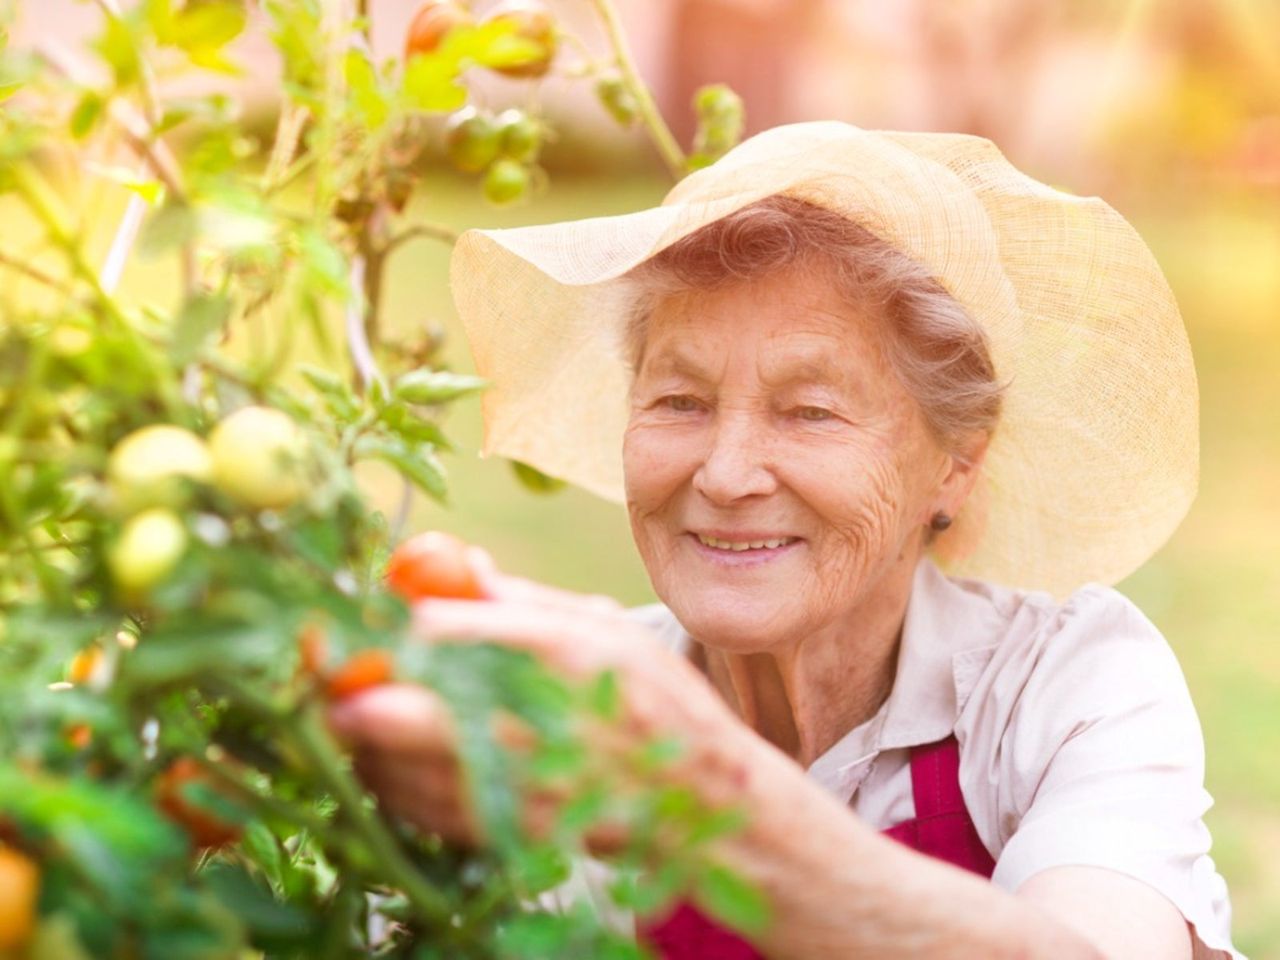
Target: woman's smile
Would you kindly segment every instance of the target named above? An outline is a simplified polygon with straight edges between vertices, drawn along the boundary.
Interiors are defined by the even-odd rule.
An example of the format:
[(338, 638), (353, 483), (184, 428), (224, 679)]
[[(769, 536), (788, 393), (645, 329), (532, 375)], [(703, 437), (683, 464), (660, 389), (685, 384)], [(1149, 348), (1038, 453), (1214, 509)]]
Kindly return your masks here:
[(711, 563), (731, 568), (754, 567), (774, 562), (790, 555), (805, 543), (801, 538), (791, 536), (736, 534), (720, 532), (708, 533), (699, 531), (683, 535), (697, 555)]

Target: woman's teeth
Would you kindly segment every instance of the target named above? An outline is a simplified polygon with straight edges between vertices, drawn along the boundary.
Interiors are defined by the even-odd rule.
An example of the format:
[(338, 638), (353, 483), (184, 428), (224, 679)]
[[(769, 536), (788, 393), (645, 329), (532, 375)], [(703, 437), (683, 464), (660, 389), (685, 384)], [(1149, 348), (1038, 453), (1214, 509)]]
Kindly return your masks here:
[(713, 548), (738, 552), (750, 549), (774, 549), (794, 542), (799, 538), (791, 537), (751, 541), (731, 542), (705, 536), (699, 534), (698, 539), (704, 545)]

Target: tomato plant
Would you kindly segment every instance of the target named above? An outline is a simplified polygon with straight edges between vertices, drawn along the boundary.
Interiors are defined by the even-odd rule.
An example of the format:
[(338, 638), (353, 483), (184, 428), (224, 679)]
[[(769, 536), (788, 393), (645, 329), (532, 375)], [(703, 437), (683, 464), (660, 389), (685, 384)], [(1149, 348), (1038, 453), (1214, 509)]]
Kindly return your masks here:
[[(0, 950), (25, 959), (440, 958), (639, 957), (639, 949), (589, 911), (545, 912), (537, 896), (562, 881), (593, 823), (605, 818), (651, 836), (656, 819), (674, 816), (705, 843), (717, 815), (652, 786), (652, 760), (624, 757), (609, 769), (588, 767), (579, 734), (583, 717), (609, 718), (609, 684), (566, 684), (528, 657), (494, 645), (413, 643), (408, 604), (425, 594), (484, 599), (459, 543), (442, 534), (405, 538), (402, 523), (371, 508), (354, 469), (371, 460), (391, 467), (410, 496), (446, 501), (447, 409), (485, 388), (481, 380), (440, 367), (435, 339), (394, 336), (381, 289), (388, 262), (411, 242), (453, 242), (418, 189), (435, 124), (453, 115), (470, 140), (444, 150), (494, 203), (529, 197), (551, 179), (536, 163), (549, 131), (532, 82), (523, 108), (488, 114), (470, 96), (469, 76), (495, 70), (522, 84), (559, 68), (569, 49), (553, 6), (501, 5), (477, 23), (463, 4), (425, 3), (405, 39), (403, 60), (374, 61), (367, 22), (338, 0), (144, 0), (118, 7), (102, 0), (94, 41), (74, 51), (0, 49), (0, 202), (7, 226), (0, 247), (0, 635)], [(392, 679), (432, 686), (455, 716), (461, 755), (491, 845), (464, 851), (384, 817), (324, 720), (331, 702)], [(612, 41), (609, 55), (564, 65), (566, 75), (612, 79), (675, 173), (689, 169), (635, 71), (610, 0), (594, 0)], [(240, 67), (233, 41), (254, 24), (247, 7), (259, 8), (279, 62), (273, 131), (254, 134), (225, 84)], [(644, 843), (619, 862), (618, 900), (636, 907), (695, 873), (701, 846), (691, 841), (651, 882)], [(525, 836), (519, 819), (521, 790), (545, 776), (577, 778), (575, 800), (550, 840)], [(532, 733), (532, 747), (515, 755), (493, 738), (495, 714), (512, 715)], [(121, 274), (141, 263), (162, 279), (144, 293), (126, 293)], [(527, 485), (548, 492), (556, 481), (516, 464)], [(721, 147), (731, 124), (720, 101), (714, 113)], [(102, 238), (102, 211), (123, 211)]]

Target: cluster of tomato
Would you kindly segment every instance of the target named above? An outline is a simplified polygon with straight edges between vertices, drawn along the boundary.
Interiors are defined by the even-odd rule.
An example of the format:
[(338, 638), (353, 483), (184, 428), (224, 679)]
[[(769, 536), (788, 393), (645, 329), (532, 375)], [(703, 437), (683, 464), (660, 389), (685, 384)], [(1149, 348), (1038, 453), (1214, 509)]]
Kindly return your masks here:
[[(431, 530), (408, 539), (394, 551), (385, 571), (386, 587), (410, 604), (432, 597), (478, 600), (486, 595), (474, 567), (467, 559), (467, 544), (450, 534)], [(212, 850), (237, 841), (241, 836), (241, 825), (221, 819), (200, 802), (199, 794), (219, 791), (217, 783), (193, 757), (179, 757), (154, 781), (154, 804), (167, 817), (183, 829), (195, 850)], [(316, 681), (330, 701), (339, 701), (394, 679), (392, 652), (382, 649), (363, 649), (339, 664), (331, 664), (323, 633), (315, 627), (304, 629), (299, 638), (301, 669)], [(116, 448), (127, 456), (134, 484), (145, 476), (153, 496), (165, 495), (156, 484), (163, 478), (202, 477), (197, 451), (203, 451), (194, 435), (171, 426), (153, 426), (130, 436)], [(0, 958), (21, 948), (31, 937), (36, 920), (40, 882), (40, 866), (23, 852), (6, 843), (0, 831)], [(75, 685), (92, 682), (104, 661), (100, 648), (93, 647), (73, 658), (66, 679)], [(241, 473), (212, 475), (232, 478), (230, 488), (249, 498), (268, 488), (256, 485), (266, 474), (257, 475), (240, 461)], [(157, 454), (161, 440), (173, 441), (183, 438), (169, 446), (171, 471), (166, 474), (154, 461), (134, 454)], [(215, 465), (227, 434), (215, 432), (209, 443)], [(236, 431), (262, 417), (266, 411), (253, 407), (252, 420), (223, 421)], [(148, 570), (160, 568), (155, 559), (148, 561)], [(283, 433), (278, 430), (270, 434), (279, 440)], [(135, 494), (147, 485), (133, 486)]]
[(188, 531), (177, 511), (182, 506), (192, 485), (210, 484), (235, 501), (254, 509), (281, 509), (297, 501), (303, 493), (304, 438), (297, 424), (281, 410), (251, 405), (235, 412), (216, 425), (206, 441), (191, 431), (175, 425), (149, 425), (128, 435), (114, 447), (108, 459), (107, 474), (113, 508), (126, 517), (106, 559), (114, 582), (126, 599), (139, 599), (173, 570), (188, 546)]
[[(447, 154), (458, 171), (483, 175), (482, 190), (488, 201), (504, 205), (527, 194), (537, 173), (536, 163), (545, 133), (542, 124), (522, 110), (511, 108), (496, 114), (469, 105), (455, 112), (447, 121), (445, 139)], [(516, 79), (535, 79), (546, 75), (556, 54), (558, 39), (554, 20), (547, 8), (537, 0), (506, 0), (486, 15), (480, 23), (506, 25), (531, 53), (514, 63), (492, 67), (497, 72)], [(415, 13), (406, 35), (405, 60), (436, 50), (452, 30), (478, 24), (468, 7), (452, 0), (426, 0)]]

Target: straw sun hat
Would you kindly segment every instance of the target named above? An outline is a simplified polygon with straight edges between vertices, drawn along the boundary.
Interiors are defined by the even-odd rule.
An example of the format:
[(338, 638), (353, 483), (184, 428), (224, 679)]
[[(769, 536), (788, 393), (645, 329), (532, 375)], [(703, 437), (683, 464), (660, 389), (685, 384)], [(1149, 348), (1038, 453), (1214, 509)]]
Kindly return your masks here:
[(1198, 398), (1189, 344), (1174, 298), (1150, 251), (1123, 217), (1099, 199), (1073, 196), (1033, 180), (1012, 167), (990, 141), (966, 135), (866, 131), (840, 122), (811, 122), (778, 127), (759, 134), (674, 187), (659, 207), (623, 215), (513, 229), (468, 231), (457, 244), (451, 267), (452, 290), (480, 373), (494, 384), (484, 397), (485, 452), (518, 459), (609, 499), (623, 500), (621, 449), (630, 379), (621, 334), (632, 290), (623, 276), (628, 270), (702, 226), (773, 193), (800, 198), (842, 214), (927, 267), (988, 334), (998, 378), (1009, 386), (979, 484), (951, 529), (935, 545), (939, 560), (950, 573), (1064, 595), (1087, 581), (1114, 583), (1144, 562), (1173, 532), (1195, 496), (1198, 472)]

